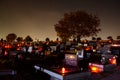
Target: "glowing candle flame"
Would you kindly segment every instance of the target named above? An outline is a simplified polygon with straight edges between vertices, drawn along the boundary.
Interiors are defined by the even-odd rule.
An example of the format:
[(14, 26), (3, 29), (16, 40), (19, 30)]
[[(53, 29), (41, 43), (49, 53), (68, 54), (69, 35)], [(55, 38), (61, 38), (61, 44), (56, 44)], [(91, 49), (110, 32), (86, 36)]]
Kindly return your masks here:
[(101, 69), (97, 67), (93, 66), (91, 66), (91, 72), (97, 73), (101, 72)]
[(63, 66), (62, 71), (62, 73), (65, 73), (65, 68)]
[(116, 58), (111, 58), (113, 59), (109, 59), (111, 64), (116, 64)]

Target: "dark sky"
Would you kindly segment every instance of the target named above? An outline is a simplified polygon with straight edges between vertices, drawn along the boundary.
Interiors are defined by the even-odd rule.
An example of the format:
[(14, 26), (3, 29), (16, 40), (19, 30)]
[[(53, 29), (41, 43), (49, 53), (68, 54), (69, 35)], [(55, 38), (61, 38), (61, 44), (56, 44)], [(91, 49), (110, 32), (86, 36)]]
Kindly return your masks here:
[(101, 20), (100, 27), (103, 30), (97, 35), (103, 39), (107, 39), (108, 36), (112, 36), (115, 40), (116, 38), (116, 36), (120, 35), (120, 8), (120, 0), (0, 0), (0, 38), (4, 38), (5, 40), (6, 35), (10, 33), (14, 33), (24, 38), (25, 37), (28, 35), (29, 35), (34, 39), (45, 40), (46, 37), (48, 37), (53, 40), (57, 39), (56, 38), (56, 33), (54, 29), (54, 25), (62, 18), (63, 18), (63, 14), (67, 12), (79, 10), (83, 10), (94, 15), (97, 15), (100, 19)]

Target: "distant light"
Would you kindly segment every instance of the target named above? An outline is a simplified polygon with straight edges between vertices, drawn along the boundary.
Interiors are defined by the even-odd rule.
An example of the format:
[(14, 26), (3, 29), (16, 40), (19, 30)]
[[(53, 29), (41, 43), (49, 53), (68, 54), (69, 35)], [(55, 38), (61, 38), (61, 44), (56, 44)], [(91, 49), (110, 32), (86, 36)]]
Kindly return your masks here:
[(71, 54), (70, 59), (74, 59), (74, 56), (72, 55)]
[(120, 44), (114, 44), (111, 46), (118, 47), (119, 46), (120, 48)]
[(93, 52), (96, 52), (96, 49), (93, 49)]
[(117, 64), (116, 59), (114, 56), (112, 59), (109, 59), (110, 64)]
[(91, 49), (92, 48), (88, 47), (85, 49), (86, 51), (91, 50)]
[(8, 53), (9, 52), (5, 51), (4, 55), (8, 55)]

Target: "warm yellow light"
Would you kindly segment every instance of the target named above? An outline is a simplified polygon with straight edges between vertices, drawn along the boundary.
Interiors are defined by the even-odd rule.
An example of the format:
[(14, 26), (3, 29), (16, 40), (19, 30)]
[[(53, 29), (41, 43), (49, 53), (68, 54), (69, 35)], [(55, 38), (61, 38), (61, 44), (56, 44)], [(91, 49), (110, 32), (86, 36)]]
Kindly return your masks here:
[(100, 68), (99, 67), (91, 66), (91, 68), (90, 66), (91, 72), (96, 73), (102, 72)]
[(120, 46), (120, 45), (116, 44), (114, 44), (111, 46), (118, 47)]
[(63, 66), (62, 71), (62, 73), (65, 73), (65, 68)]
[(110, 62), (110, 64), (116, 64), (116, 58), (113, 58), (109, 60)]
[(97, 72), (97, 67), (91, 67), (92, 72)]
[(87, 51), (91, 49), (90, 47), (87, 47), (86, 50)]
[(75, 57), (71, 55), (70, 58), (73, 59)]

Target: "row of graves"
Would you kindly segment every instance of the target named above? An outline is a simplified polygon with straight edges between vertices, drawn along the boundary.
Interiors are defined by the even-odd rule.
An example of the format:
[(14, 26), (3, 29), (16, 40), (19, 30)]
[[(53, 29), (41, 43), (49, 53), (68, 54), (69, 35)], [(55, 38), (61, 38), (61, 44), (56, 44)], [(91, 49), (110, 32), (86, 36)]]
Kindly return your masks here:
[[(101, 58), (99, 60), (95, 59), (97, 61), (92, 61), (89, 63), (89, 67), (91, 71), (92, 72), (97, 73), (109, 71), (113, 71), (120, 63), (120, 45), (118, 44), (111, 44), (109, 48), (109, 50), (107, 46), (105, 46), (102, 48), (106, 51), (103, 52), (106, 52), (101, 54), (100, 51), (97, 51), (97, 54), (101, 56)], [(100, 64), (99, 62), (100, 60)]]
[(111, 53), (105, 54), (101, 54), (99, 53), (90, 46), (83, 46), (85, 47), (81, 46), (77, 47), (75, 46), (70, 48), (70, 50), (66, 51), (65, 54), (65, 58), (63, 63), (61, 64), (65, 64), (60, 66), (54, 67), (46, 67), (39, 64), (34, 65), (34, 67), (36, 71), (37, 73), (37, 71), (41, 71), (51, 76), (51, 80), (75, 80), (73, 79), (78, 80), (83, 79), (91, 75), (91, 73), (100, 73), (108, 71), (110, 71), (116, 68), (117, 64), (119, 64), (120, 56), (119, 58), (120, 54), (120, 46), (118, 45), (111, 45), (110, 51), (109, 52)]
[(40, 65), (39, 64), (34, 66), (34, 69), (35, 67), (36, 71), (40, 71), (39, 70), (51, 76), (50, 80), (75, 80), (73, 79), (78, 80), (85, 78), (83, 77), (90, 76), (90, 71), (86, 70), (84, 70), (81, 68), (79, 68), (78, 63), (78, 55), (74, 54), (70, 54), (66, 53), (65, 55), (65, 59), (64, 60), (63, 65), (62, 65), (58, 67), (54, 67), (56, 66), (52, 67), (47, 68), (49, 67), (44, 67)]

